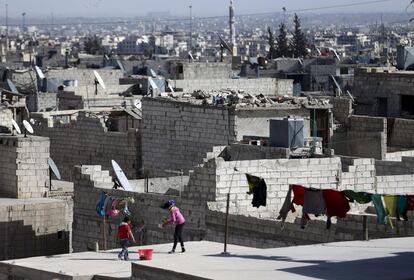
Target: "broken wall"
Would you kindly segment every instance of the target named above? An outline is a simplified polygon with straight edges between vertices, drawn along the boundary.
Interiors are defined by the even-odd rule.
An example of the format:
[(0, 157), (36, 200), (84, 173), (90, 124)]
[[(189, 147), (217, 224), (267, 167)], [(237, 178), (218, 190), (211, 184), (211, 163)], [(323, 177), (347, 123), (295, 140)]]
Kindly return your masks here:
[(46, 111), (46, 109), (51, 109), (56, 107), (57, 105), (57, 94), (55, 93), (46, 93), (40, 92), (36, 94), (31, 94), (27, 95), (26, 102), (27, 100), (26, 105), (29, 111), (29, 112), (33, 112)]
[(174, 80), (170, 83), (174, 88), (181, 89), (185, 92), (192, 92), (198, 90), (203, 90), (205, 91), (229, 89), (238, 91), (238, 90), (254, 94), (255, 95), (261, 94), (269, 96), (269, 95), (292, 96), (293, 94), (293, 80), (287, 79), (259, 78), (261, 79), (235, 79), (218, 78), (214, 79), (196, 79)]
[(13, 111), (5, 107), (1, 106), (0, 107), (0, 133), (9, 133), (12, 127)]
[(63, 180), (73, 181), (72, 173), (74, 165), (91, 164), (99, 164), (112, 171), (111, 162), (112, 159), (118, 163), (130, 179), (139, 178), (141, 173), (141, 136), (140, 131), (132, 129), (127, 132), (114, 132), (108, 131), (101, 119), (88, 114), (84, 112), (79, 112), (77, 118), (67, 123), (53, 122), (52, 117), (42, 116), (40, 114), (34, 129), (36, 134), (50, 138), (50, 155), (57, 165), (61, 173)]

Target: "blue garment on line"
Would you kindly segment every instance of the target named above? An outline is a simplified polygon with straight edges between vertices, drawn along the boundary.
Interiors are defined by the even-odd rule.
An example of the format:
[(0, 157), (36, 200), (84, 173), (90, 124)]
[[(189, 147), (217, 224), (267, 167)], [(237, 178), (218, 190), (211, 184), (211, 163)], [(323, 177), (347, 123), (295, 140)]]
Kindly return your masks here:
[(382, 195), (376, 194), (372, 194), (371, 197), (371, 199), (374, 205), (376, 211), (377, 217), (377, 223), (380, 224), (386, 224), (385, 213), (385, 212), (382, 200)]
[(397, 217), (399, 221), (401, 216), (406, 222), (408, 220), (407, 213), (407, 205), (408, 199), (406, 195), (398, 195), (397, 198)]

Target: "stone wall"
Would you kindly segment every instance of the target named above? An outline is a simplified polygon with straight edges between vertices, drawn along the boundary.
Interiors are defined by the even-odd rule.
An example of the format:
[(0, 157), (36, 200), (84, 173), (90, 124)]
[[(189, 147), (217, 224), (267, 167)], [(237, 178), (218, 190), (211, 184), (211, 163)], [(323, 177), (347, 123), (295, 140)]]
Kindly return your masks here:
[(187, 171), (193, 169), (195, 165), (199, 164), (213, 146), (226, 145), (236, 141), (236, 126), (235, 113), (233, 109), (224, 107), (201, 106), (193, 105), (186, 103), (160, 99), (144, 98), (143, 103), (142, 159), (144, 171), (149, 173), (150, 177), (166, 175), (164, 170), (182, 170)]
[(0, 197), (19, 198), (35, 198), (44, 197), (49, 187), (49, 169), (48, 165), (49, 151), (49, 147), (50, 143), (48, 138), (32, 136), (25, 137), (21, 136), (0, 136)]
[(46, 255), (51, 255), (69, 253), (70, 249), (70, 240), (71, 224), (67, 217), (68, 212), (71, 212), (66, 202), (54, 199), (10, 199), (0, 198), (0, 238), (0, 260), (12, 259)]
[(29, 112), (33, 112), (46, 111), (46, 109), (51, 109), (57, 106), (57, 94), (55, 93), (46, 93), (40, 92), (36, 94), (31, 94), (27, 95), (27, 99), (26, 97), (27, 102), (26, 104), (29, 111)]
[(13, 119), (13, 114), (12, 110), (2, 106), (0, 106), (0, 133), (9, 133), (12, 126), (11, 120)]
[(101, 119), (88, 114), (85, 112), (79, 112), (76, 120), (73, 119), (66, 123), (53, 122), (53, 118), (48, 115), (33, 116), (37, 119), (37, 124), (34, 128), (36, 134), (50, 138), (50, 155), (57, 165), (61, 173), (63, 180), (72, 181), (72, 174), (74, 165), (89, 164), (99, 164), (112, 171), (111, 162), (112, 158), (119, 164), (126, 174), (128, 178), (132, 179), (140, 177), (141, 167), (141, 137), (140, 132), (132, 129), (127, 132), (109, 132)]
[[(76, 80), (78, 83), (78, 87), (90, 86), (94, 87), (94, 83), (95, 77), (92, 69), (83, 69), (72, 68), (68, 69), (51, 69), (44, 74), (50, 79), (67, 80)], [(108, 69), (97, 69), (97, 71), (102, 78), (105, 84), (109, 86), (112, 85), (119, 85), (119, 79), (124, 76), (122, 70)]]
[(414, 157), (402, 157), (400, 161), (382, 161), (378, 160), (375, 162), (375, 166), (377, 173), (377, 175), (381, 176), (390, 175), (395, 175), (414, 174)]
[[(189, 62), (180, 61), (179, 63), (175, 63), (171, 64), (171, 67), (175, 67), (177, 65), (182, 65), (183, 69), (183, 74), (178, 74), (177, 78), (180, 79), (213, 79), (229, 79), (232, 75), (231, 64), (227, 63), (219, 63), (193, 62), (189, 63)], [(170, 72), (170, 78), (173, 79), (175, 78), (174, 68)]]
[(177, 80), (171, 81), (171, 85), (177, 89), (181, 89), (185, 92), (192, 92), (196, 90), (204, 90), (206, 91), (228, 89), (237, 90), (241, 90), (255, 95), (259, 94), (268, 95), (284, 95), (293, 96), (293, 80), (283, 79), (264, 78), (258, 79), (228, 79), (221, 77), (222, 78), (210, 79), (199, 79), (195, 80), (193, 79)]

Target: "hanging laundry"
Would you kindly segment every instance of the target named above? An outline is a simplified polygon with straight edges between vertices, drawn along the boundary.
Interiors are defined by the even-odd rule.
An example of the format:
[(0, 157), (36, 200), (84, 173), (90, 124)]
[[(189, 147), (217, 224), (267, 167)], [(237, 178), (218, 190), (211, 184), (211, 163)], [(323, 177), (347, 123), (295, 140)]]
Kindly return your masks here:
[(402, 217), (404, 221), (408, 221), (407, 210), (407, 204), (408, 200), (406, 195), (398, 195), (397, 198), (397, 210), (396, 212), (397, 218), (399, 221)]
[(394, 195), (383, 195), (384, 201), (386, 213), (388, 217), (391, 228), (394, 228), (394, 226), (391, 218), (397, 216), (397, 199), (398, 197)]
[(114, 199), (113, 200), (110, 196), (106, 204), (105, 205), (105, 212), (108, 217), (109, 215), (109, 214), (112, 208), (112, 206)]
[(326, 206), (324, 200), (322, 191), (318, 189), (307, 188), (306, 190), (305, 188), (304, 199), (304, 203), (302, 212), (303, 212), (301, 223), (301, 227), (303, 228), (306, 226), (308, 219), (309, 219), (308, 214), (313, 214), (317, 216), (322, 215), (326, 213)]
[(377, 217), (377, 223), (380, 224), (386, 224), (385, 216), (385, 212), (382, 201), (382, 196), (378, 194), (371, 194), (371, 199), (374, 205), (376, 211)]
[(304, 205), (304, 201), (305, 187), (300, 185), (291, 185), (292, 190), (294, 195), (294, 197), (291, 204), (291, 211), (294, 212), (296, 211), (293, 204), (300, 205), (298, 206), (302, 206)]
[(414, 209), (414, 195), (407, 195), (407, 210), (409, 211), (413, 211)]
[(281, 227), (283, 228), (285, 220), (286, 220), (288, 214), (291, 209), (291, 200), (292, 186), (290, 185), (284, 202), (279, 212), (279, 216), (277, 217), (277, 221), (278, 220), (282, 219), (282, 222)]
[(107, 198), (107, 196), (105, 192), (101, 192), (100, 195), (98, 202), (96, 206), (96, 213), (100, 216), (105, 216), (105, 211), (104, 204)]
[(117, 199), (113, 199), (111, 204), (111, 208), (107, 213), (107, 215), (111, 217), (115, 217), (119, 215), (120, 211), (116, 209), (116, 204), (117, 206), (118, 201)]
[(260, 177), (254, 176), (246, 173), (246, 177), (249, 185), (249, 190), (248, 194), (253, 194), (252, 206), (255, 207), (259, 208), (261, 206), (266, 206), (267, 192), (267, 186), (264, 179)]
[(326, 190), (322, 190), (322, 192), (326, 208), (327, 220), (327, 229), (329, 229), (331, 225), (331, 217), (345, 218), (347, 213), (350, 209), (350, 207), (349, 203), (347, 199), (342, 192), (330, 189), (324, 189)]
[(341, 192), (347, 197), (350, 202), (354, 202), (355, 201), (360, 204), (365, 204), (371, 202), (371, 196), (369, 193), (363, 192), (357, 192), (350, 190), (345, 190)]

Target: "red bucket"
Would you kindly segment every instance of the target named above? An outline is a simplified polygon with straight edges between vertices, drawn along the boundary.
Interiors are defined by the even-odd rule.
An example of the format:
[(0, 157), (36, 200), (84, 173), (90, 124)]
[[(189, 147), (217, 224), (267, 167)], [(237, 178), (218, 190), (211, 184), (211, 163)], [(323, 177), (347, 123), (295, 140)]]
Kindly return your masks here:
[(139, 249), (138, 252), (140, 260), (152, 260), (152, 257), (153, 249)]

